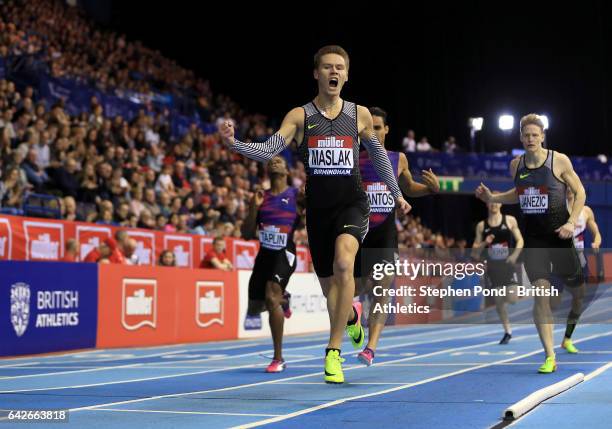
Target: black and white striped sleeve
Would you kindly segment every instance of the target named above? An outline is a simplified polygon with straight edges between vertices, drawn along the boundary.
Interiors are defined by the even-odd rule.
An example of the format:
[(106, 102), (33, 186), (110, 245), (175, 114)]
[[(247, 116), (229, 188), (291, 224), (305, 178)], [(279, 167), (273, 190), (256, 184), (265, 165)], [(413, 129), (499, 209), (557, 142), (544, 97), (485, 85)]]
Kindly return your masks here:
[(366, 147), (370, 158), (379, 177), (384, 181), (392, 195), (396, 200), (403, 196), (398, 185), (396, 174), (394, 171), (387, 154), (374, 133), (369, 139), (361, 139), (362, 144)]
[(276, 133), (264, 142), (257, 142), (245, 143), (234, 139), (234, 144), (230, 146), (233, 150), (253, 160), (264, 162), (268, 161), (283, 150), (286, 146), (285, 138), (280, 134)]

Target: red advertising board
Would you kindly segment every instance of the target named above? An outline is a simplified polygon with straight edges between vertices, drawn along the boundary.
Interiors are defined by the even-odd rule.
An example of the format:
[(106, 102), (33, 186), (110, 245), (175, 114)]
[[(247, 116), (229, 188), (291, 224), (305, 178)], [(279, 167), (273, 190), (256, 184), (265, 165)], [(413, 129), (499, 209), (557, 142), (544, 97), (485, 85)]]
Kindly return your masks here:
[[(79, 256), (81, 260), (105, 239), (112, 236), (120, 229), (125, 229), (129, 237), (135, 239), (137, 244), (135, 252), (138, 258), (138, 265), (153, 266), (158, 265), (159, 256), (164, 249), (174, 251), (178, 268), (198, 268), (207, 251), (212, 249), (213, 237), (208, 236), (168, 233), (139, 229), (130, 229), (104, 225), (3, 215), (0, 215), (0, 260), (60, 260), (64, 255), (66, 241), (76, 239), (79, 244)], [(228, 257), (237, 269), (251, 269), (259, 247), (258, 241), (248, 241), (225, 237)], [(306, 247), (298, 247), (298, 263), (299, 271), (309, 266), (308, 251)]]
[(98, 317), (97, 347), (120, 347), (168, 344), (186, 342), (198, 342), (237, 338), (238, 320), (238, 296), (237, 273), (214, 270), (178, 270), (174, 268), (158, 267), (145, 267), (105, 264), (101, 264), (99, 268)]

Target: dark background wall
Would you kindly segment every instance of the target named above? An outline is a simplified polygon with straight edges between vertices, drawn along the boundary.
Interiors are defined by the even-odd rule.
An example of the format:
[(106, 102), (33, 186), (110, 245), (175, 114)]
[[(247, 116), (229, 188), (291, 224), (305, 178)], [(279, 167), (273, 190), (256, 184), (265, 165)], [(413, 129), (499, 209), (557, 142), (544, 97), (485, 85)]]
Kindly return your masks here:
[(610, 154), (610, 62), (609, 29), (610, 7), (603, 1), (588, 1), (568, 7), (546, 2), (505, 4), (506, 10), (497, 2), (464, 1), (454, 7), (429, 1), (426, 5), (386, 6), (378, 1), (361, 6), (339, 3), (306, 3), (283, 7), (255, 4), (226, 3), (215, 5), (176, 1), (145, 6), (135, 2), (82, 0), (100, 21), (154, 47), (210, 79), (216, 91), (228, 94), (248, 109), (279, 118), (293, 106), (300, 105), (313, 97), (316, 89), (312, 77), (312, 56), (321, 45), (333, 43), (344, 46), (351, 56), (350, 79), (343, 96), (364, 105), (379, 105), (389, 111), (393, 142), (398, 142), (408, 128), (415, 128), (418, 137), (426, 135), (434, 145), (440, 145), (449, 134), (455, 135), (463, 146), (468, 144), (467, 117), (483, 115), (486, 124), (477, 141), (489, 152), (519, 145), (517, 132), (505, 137), (497, 128), (497, 116), (502, 113), (513, 113), (517, 119), (529, 112), (546, 113), (552, 121), (548, 136), (549, 146), (576, 155)]

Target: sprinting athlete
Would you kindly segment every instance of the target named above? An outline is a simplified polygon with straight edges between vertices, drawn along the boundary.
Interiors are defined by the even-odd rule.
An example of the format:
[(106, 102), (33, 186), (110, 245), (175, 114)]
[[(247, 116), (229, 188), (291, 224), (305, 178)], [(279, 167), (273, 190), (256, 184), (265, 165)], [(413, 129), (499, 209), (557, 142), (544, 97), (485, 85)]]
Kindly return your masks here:
[[(586, 229), (588, 228), (593, 238), (591, 245), (592, 249), (596, 252), (599, 250), (602, 239), (598, 226), (596, 222), (593, 210), (585, 204), (577, 219), (573, 238), (574, 246), (578, 251), (580, 256), (582, 266), (586, 268), (586, 258), (584, 257), (585, 241), (584, 234)], [(571, 192), (567, 192), (567, 200), (568, 208), (571, 208), (574, 202), (574, 196)]]
[(341, 348), (343, 333), (346, 326), (353, 346), (358, 349), (364, 342), (364, 332), (360, 322), (360, 310), (352, 305), (355, 286), (353, 272), (356, 254), (368, 230), (369, 208), (367, 197), (362, 188), (359, 166), (359, 144), (363, 144), (372, 159), (378, 174), (383, 178), (401, 211), (407, 212), (411, 207), (403, 198), (387, 155), (373, 131), (371, 114), (366, 108), (341, 99), (340, 92), (348, 79), (349, 57), (345, 50), (338, 46), (325, 46), (318, 51), (314, 58), (314, 77), (318, 85), (318, 93), (314, 100), (301, 107), (292, 109), (285, 117), (278, 132), (262, 143), (245, 143), (234, 139), (234, 127), (230, 121), (223, 123), (219, 130), (223, 141), (236, 151), (254, 160), (267, 161), (280, 152), (295, 139), (298, 143), (298, 150), (307, 172), (306, 198), (307, 233), (314, 268), (327, 301), (330, 324), (330, 337), (325, 353), (325, 381), (329, 383), (343, 383)]
[[(477, 256), (483, 248), (486, 248), (487, 269), (486, 274), (491, 288), (505, 288), (516, 283), (515, 265), (523, 247), (524, 243), (517, 221), (513, 216), (501, 214), (501, 203), (487, 203), (488, 217), (477, 224), (475, 237), (473, 245), (473, 255)], [(508, 344), (513, 335), (506, 306), (506, 297), (494, 295), (496, 309), (504, 330), (504, 334), (499, 344)]]
[[(398, 249), (398, 237), (396, 223), (396, 212), (393, 198), (387, 187), (376, 172), (373, 164), (365, 149), (360, 152), (360, 168), (364, 188), (368, 197), (371, 209), (370, 214), (370, 229), (362, 245), (355, 264), (355, 275), (358, 279), (356, 295), (368, 292), (374, 284), (379, 285), (386, 289), (390, 286), (394, 276), (385, 276), (380, 282), (376, 282), (370, 276), (375, 263), (394, 263)], [(410, 197), (419, 197), (439, 192), (439, 180), (431, 170), (422, 170), (422, 177), (424, 185), (413, 180), (405, 154), (386, 150), (393, 168), (397, 172), (399, 185), (404, 194)], [(368, 341), (365, 348), (358, 355), (358, 359), (369, 367), (373, 362), (376, 348), (387, 318), (387, 313), (375, 312), (375, 305), (371, 305), (368, 317)], [(373, 129), (379, 141), (384, 147), (389, 129), (387, 122), (387, 113), (382, 109), (375, 106), (369, 109), (373, 119)], [(388, 295), (382, 296), (374, 295), (373, 304), (379, 303), (383, 306), (389, 299)]]
[(290, 296), (286, 289), (288, 282), (297, 265), (295, 244), (293, 240), (293, 235), (299, 221), (297, 206), (298, 202), (298, 189), (288, 186), (287, 177), (289, 173), (284, 158), (276, 155), (268, 164), (268, 171), (272, 188), (264, 192), (259, 190), (255, 193), (251, 202), (249, 213), (242, 227), (242, 233), (245, 239), (253, 239), (258, 229), (260, 246), (249, 282), (249, 305), (247, 317), (255, 315), (259, 316), (264, 307), (269, 312), (269, 322), (274, 348), (274, 356), (266, 371), (270, 373), (283, 372), (286, 367), (282, 354), (282, 342), (284, 323), (284, 318), (291, 316), (289, 301)]
[[(577, 253), (573, 245), (573, 237), (576, 223), (585, 201), (585, 190), (568, 157), (564, 154), (543, 148), (545, 135), (543, 122), (538, 115), (530, 114), (523, 117), (520, 122), (521, 140), (526, 154), (511, 160), (510, 171), (514, 178), (515, 187), (507, 192), (494, 194), (482, 183), (476, 190), (476, 196), (487, 203), (519, 204), (525, 219), (523, 234), (525, 242), (525, 269), (533, 286), (538, 289), (534, 304), (534, 319), (546, 356), (545, 362), (539, 369), (539, 373), (553, 373), (557, 367), (554, 348), (552, 311), (550, 307), (551, 285), (549, 278), (552, 273), (563, 279), (572, 294), (572, 307), (568, 316), (567, 325), (562, 347), (571, 352), (575, 350), (571, 337), (581, 313), (584, 294), (584, 281)], [(566, 203), (566, 194), (568, 187), (574, 195), (574, 201), (569, 214)]]

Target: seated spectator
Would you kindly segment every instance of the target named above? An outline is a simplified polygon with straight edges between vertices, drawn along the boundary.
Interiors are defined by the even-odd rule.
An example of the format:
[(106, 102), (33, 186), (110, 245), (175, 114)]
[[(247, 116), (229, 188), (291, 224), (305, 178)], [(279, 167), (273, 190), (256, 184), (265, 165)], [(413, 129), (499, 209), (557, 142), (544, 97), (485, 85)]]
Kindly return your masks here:
[(129, 204), (126, 202), (121, 202), (118, 206), (116, 211), (115, 218), (115, 222), (120, 226), (125, 227), (128, 225), (129, 221), (129, 215), (130, 213), (129, 208)]
[(213, 242), (213, 248), (208, 252), (206, 254), (200, 265), (200, 268), (213, 268), (220, 269), (225, 271), (229, 271), (233, 270), (233, 265), (229, 260), (226, 253), (226, 246), (223, 237), (216, 237)]
[(168, 219), (163, 214), (159, 214), (156, 218), (156, 229), (160, 231), (164, 231), (164, 229), (168, 222)]
[(69, 196), (75, 198), (77, 197), (80, 186), (79, 180), (77, 176), (77, 162), (72, 158), (68, 158), (64, 161), (64, 165), (55, 171), (55, 186), (61, 191), (64, 196)]
[(164, 192), (173, 197), (177, 195), (173, 181), (172, 176), (172, 165), (165, 165), (162, 167), (162, 171), (158, 178), (155, 186), (155, 190), (157, 194), (161, 194)]
[(23, 170), (25, 171), (28, 182), (32, 185), (37, 192), (42, 192), (49, 181), (49, 178), (45, 171), (37, 163), (37, 155), (34, 149), (28, 150), (26, 159), (23, 161), (22, 166)]
[(89, 203), (95, 203), (98, 197), (98, 180), (94, 165), (94, 164), (89, 162), (85, 164), (80, 175), (80, 186), (78, 192), (78, 200), (82, 202)]
[(68, 239), (65, 246), (65, 251), (64, 256), (61, 260), (65, 262), (79, 262), (79, 244), (76, 239)]
[(163, 231), (166, 232), (173, 233), (177, 232), (179, 228), (180, 218), (178, 214), (177, 213), (173, 213), (170, 217), (170, 219), (168, 223), (164, 226)]
[(69, 221), (81, 221), (83, 220), (77, 212), (77, 205), (75, 199), (71, 196), (66, 196), (63, 200), (63, 207), (64, 211), (63, 215), (63, 219)]
[(143, 195), (142, 187), (137, 186), (133, 186), (131, 194), (131, 199), (129, 203), (129, 211), (138, 217), (143, 209), (144, 209), (144, 205), (142, 201)]
[(97, 224), (114, 226), (118, 226), (118, 225), (114, 220), (113, 213), (112, 209), (104, 208), (104, 207), (99, 210), (101, 211), (100, 212), (97, 220), (95, 223)]
[(150, 211), (146, 209), (144, 209), (141, 213), (140, 217), (138, 221), (137, 226), (138, 228), (151, 229), (155, 229), (155, 220)]
[(176, 262), (174, 253), (171, 251), (166, 249), (162, 251), (159, 258), (158, 265), (163, 266), (172, 267), (176, 266)]
[(3, 180), (0, 183), (0, 208), (2, 208), (4, 212), (11, 212), (14, 214), (20, 213), (23, 198), (25, 193), (25, 188), (20, 184), (19, 168), (15, 167), (10, 167), (5, 172)]
[(145, 199), (143, 203), (144, 207), (149, 213), (149, 215), (156, 216), (160, 213), (160, 208), (156, 201), (155, 189), (151, 188), (146, 188), (144, 194)]

